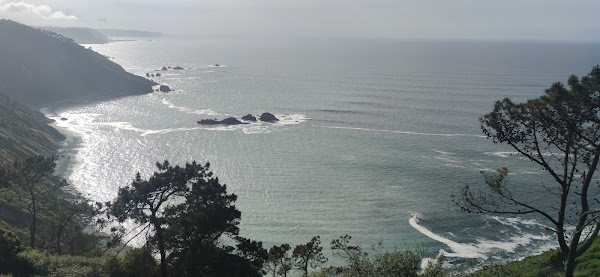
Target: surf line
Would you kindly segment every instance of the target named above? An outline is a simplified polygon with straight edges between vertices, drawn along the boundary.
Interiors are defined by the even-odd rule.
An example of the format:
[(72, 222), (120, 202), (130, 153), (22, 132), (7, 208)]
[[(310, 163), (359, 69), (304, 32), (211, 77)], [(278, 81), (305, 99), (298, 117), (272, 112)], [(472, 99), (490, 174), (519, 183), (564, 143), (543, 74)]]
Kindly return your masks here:
[(433, 136), (437, 136), (454, 137), (456, 136), (471, 137), (486, 138), (486, 136), (471, 134), (454, 134), (432, 133), (413, 132), (409, 131), (402, 131), (383, 129), (373, 129), (367, 128), (351, 127), (333, 126), (329, 126), (313, 125), (313, 126), (322, 128), (335, 129), (355, 130), (359, 131), (378, 132), (384, 132), (411, 135)]
[(426, 228), (418, 224), (419, 221), (416, 214), (414, 213), (409, 219), (409, 224), (415, 229), (426, 236), (432, 239), (442, 243), (448, 246), (455, 253), (449, 253), (445, 251), (440, 249), (440, 253), (447, 257), (458, 257), (465, 258), (482, 259), (486, 260), (488, 257), (480, 252), (480, 249), (476, 246), (472, 244), (463, 244), (455, 242), (449, 239), (443, 237), (432, 232)]

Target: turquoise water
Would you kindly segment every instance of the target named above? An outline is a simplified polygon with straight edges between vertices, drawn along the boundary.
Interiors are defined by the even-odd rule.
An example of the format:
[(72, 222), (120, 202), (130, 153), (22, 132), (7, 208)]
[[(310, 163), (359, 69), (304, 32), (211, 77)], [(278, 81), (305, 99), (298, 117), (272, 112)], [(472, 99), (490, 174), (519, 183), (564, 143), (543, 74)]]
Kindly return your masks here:
[[(188, 40), (177, 38), (165, 38), (160, 40), (123, 42), (92, 46), (95, 51), (110, 57), (134, 74), (154, 73), (163, 66), (183, 66), (186, 70), (165, 72), (155, 80), (177, 90), (167, 94), (159, 93), (128, 97), (91, 104), (74, 104), (49, 110), (48, 115), (55, 118), (66, 117), (67, 121), (58, 120), (58, 124), (78, 133), (83, 142), (74, 158), (75, 166), (68, 179), (82, 193), (97, 201), (108, 201), (140, 171), (145, 176), (152, 174), (154, 162), (167, 159), (173, 163), (210, 161), (215, 174), (240, 198), (236, 205), (242, 212), (241, 235), (264, 242), (267, 246), (284, 243), (293, 245), (308, 242), (313, 235), (320, 235), (327, 249), (328, 241), (349, 233), (355, 242), (367, 248), (381, 239), (386, 247), (413, 247), (421, 243), (428, 247), (430, 258), (442, 251), (456, 264), (469, 257), (485, 260), (511, 259), (553, 247), (552, 235), (543, 231), (544, 219), (534, 217), (522, 218), (466, 214), (453, 204), (450, 196), (466, 184), (474, 186), (483, 183), (479, 172), (506, 166), (511, 170), (511, 180), (531, 201), (544, 205), (552, 204), (541, 193), (540, 182), (548, 181), (539, 169), (520, 157), (512, 155), (509, 147), (494, 144), (481, 134), (478, 118), (490, 111), (494, 101), (507, 97), (520, 102), (538, 96), (555, 81), (565, 81), (570, 74), (584, 75), (600, 60), (599, 45), (566, 43), (393, 41), (307, 41), (301, 42)], [(241, 126), (201, 126), (195, 123), (201, 119), (258, 114), (269, 111), (282, 119), (279, 123), (258, 123)]]

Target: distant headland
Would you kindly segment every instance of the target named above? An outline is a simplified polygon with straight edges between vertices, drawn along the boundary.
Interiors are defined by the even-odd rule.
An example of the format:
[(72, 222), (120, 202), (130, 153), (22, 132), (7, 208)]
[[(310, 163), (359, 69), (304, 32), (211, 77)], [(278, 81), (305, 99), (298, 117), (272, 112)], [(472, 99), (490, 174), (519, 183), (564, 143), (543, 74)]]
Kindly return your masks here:
[(109, 97), (149, 93), (153, 91), (152, 87), (159, 84), (145, 78), (126, 72), (122, 67), (98, 53), (79, 45), (72, 39), (50, 31), (34, 28), (9, 20), (0, 20), (0, 38), (9, 38), (0, 40), (0, 92), (24, 104), (34, 107), (41, 107), (53, 103), (102, 97)]

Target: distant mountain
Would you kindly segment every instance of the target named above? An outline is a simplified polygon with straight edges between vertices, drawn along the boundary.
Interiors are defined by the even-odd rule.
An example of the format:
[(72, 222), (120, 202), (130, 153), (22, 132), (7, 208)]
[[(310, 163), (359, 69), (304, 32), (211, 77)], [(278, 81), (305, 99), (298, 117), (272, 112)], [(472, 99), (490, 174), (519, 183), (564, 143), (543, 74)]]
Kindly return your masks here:
[(120, 66), (102, 55), (81, 46), (71, 39), (55, 33), (34, 28), (8, 20), (0, 20), (0, 91), (21, 103), (36, 107), (42, 107), (52, 103), (101, 97), (150, 93), (155, 83), (142, 77), (128, 73)]
[(52, 121), (38, 111), (34, 111), (13, 101), (4, 95), (0, 94), (0, 162), (18, 160), (33, 155), (44, 155), (49, 156), (55, 153), (59, 146), (60, 141), (64, 140), (64, 136), (55, 129), (47, 125)]
[(160, 37), (164, 36), (164, 34), (159, 32), (141, 31), (137, 30), (126, 30), (106, 29), (96, 29), (105, 36), (110, 38), (115, 37)]
[(49, 26), (45, 27), (39, 27), (41, 29), (57, 33), (61, 35), (72, 39), (76, 42), (80, 44), (100, 44), (109, 43), (110, 41), (107, 37), (97, 30), (89, 28), (81, 27), (58, 27)]

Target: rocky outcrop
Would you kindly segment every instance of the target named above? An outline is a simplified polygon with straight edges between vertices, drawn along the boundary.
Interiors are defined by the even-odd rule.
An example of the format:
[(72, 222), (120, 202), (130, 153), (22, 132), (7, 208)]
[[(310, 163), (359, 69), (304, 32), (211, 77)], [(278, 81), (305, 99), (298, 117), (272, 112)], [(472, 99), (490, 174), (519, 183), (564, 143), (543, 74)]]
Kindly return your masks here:
[(261, 113), (259, 120), (262, 121), (273, 122), (278, 121), (280, 120), (273, 115), (273, 114), (267, 112), (262, 114)]
[(249, 124), (240, 121), (237, 119), (233, 117), (229, 117), (222, 120), (210, 119), (203, 119), (199, 121), (197, 121), (198, 124), (205, 125), (232, 125)]
[(172, 91), (168, 86), (164, 85), (160, 85), (159, 90), (161, 92), (168, 92)]
[(246, 115), (241, 118), (242, 120), (256, 122), (257, 120), (257, 118), (251, 114), (248, 114)]

